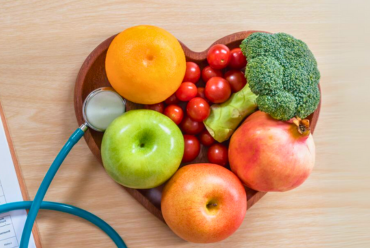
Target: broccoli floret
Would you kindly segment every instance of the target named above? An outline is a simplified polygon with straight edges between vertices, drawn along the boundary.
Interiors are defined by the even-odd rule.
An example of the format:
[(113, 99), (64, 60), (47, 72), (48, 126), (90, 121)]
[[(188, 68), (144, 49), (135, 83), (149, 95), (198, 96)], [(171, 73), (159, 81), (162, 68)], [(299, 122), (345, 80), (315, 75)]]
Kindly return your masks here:
[(306, 91), (307, 87), (307, 85), (309, 85), (312, 83), (306, 71), (302, 69), (297, 69), (292, 67), (285, 70), (284, 73), (282, 81), (283, 86), (284, 90), (294, 95), (297, 92), (301, 93)]
[(251, 60), (246, 69), (246, 75), (250, 88), (253, 88), (252, 92), (259, 95), (264, 94), (268, 94), (274, 91), (281, 90), (283, 86), (282, 82), (283, 70), (282, 66), (279, 64), (277, 60), (272, 57), (258, 57), (252, 60)]
[(273, 118), (281, 120), (288, 120), (295, 116), (305, 118), (313, 112), (317, 107), (320, 100), (320, 94), (318, 88), (318, 83), (320, 78), (320, 74), (317, 68), (317, 63), (312, 53), (304, 42), (284, 33), (271, 34), (261, 33), (253, 33), (242, 42), (240, 46), (244, 55), (248, 61), (245, 74), (251, 90), (254, 94), (258, 95), (257, 104), (260, 110), (270, 114)]
[(266, 33), (257, 33), (260, 35), (251, 35), (246, 39), (243, 40), (240, 46), (243, 51), (244, 55), (250, 59), (256, 58), (262, 56), (272, 57), (279, 56), (279, 54), (275, 54), (280, 52), (279, 48), (280, 46), (279, 41), (276, 37)]
[(320, 92), (318, 87), (317, 85), (306, 89), (306, 92), (302, 92), (302, 94), (297, 94), (295, 97), (297, 101), (296, 117), (297, 116), (301, 118), (305, 118), (306, 117), (315, 111), (318, 106), (320, 99)]
[(283, 120), (288, 120), (295, 114), (297, 106), (295, 97), (291, 94), (287, 92), (283, 91), (278, 91), (276, 94), (272, 95), (259, 95), (256, 100), (259, 109), (264, 112), (269, 113), (274, 119)]
[(280, 43), (280, 45), (279, 49), (283, 49), (283, 53), (285, 58), (289, 61), (295, 58), (300, 58), (305, 57), (309, 54), (306, 53), (309, 51), (307, 45), (303, 42), (299, 40), (294, 38), (293, 36), (283, 33), (279, 33), (272, 35), (278, 39)]

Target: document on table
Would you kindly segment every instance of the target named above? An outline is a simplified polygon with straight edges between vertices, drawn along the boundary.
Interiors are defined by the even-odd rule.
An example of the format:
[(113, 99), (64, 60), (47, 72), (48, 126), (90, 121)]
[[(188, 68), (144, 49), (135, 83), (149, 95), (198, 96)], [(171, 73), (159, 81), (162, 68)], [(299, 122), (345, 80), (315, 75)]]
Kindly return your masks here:
[[(15, 169), (7, 139), (5, 134), (4, 125), (0, 117), (0, 205), (3, 204), (19, 201), (23, 201), (21, 191)], [(24, 209), (1, 214), (0, 215), (0, 248), (15, 248), (19, 247), (22, 233), (27, 215), (27, 213)], [(35, 242), (32, 234), (28, 248), (36, 248)]]

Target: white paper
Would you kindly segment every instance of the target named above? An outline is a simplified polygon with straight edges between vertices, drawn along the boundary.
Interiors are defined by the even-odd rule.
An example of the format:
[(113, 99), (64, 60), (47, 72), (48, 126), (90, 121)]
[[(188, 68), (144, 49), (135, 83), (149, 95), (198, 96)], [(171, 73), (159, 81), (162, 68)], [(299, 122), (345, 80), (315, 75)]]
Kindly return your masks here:
[[(0, 117), (0, 205), (6, 203), (19, 201), (23, 201), (21, 191), (16, 174), (8, 143), (5, 134), (3, 123)], [(27, 215), (26, 210), (19, 210), (1, 214), (0, 215), (0, 248), (15, 248), (19, 247), (22, 233)], [(36, 248), (33, 236), (31, 236), (28, 248)]]

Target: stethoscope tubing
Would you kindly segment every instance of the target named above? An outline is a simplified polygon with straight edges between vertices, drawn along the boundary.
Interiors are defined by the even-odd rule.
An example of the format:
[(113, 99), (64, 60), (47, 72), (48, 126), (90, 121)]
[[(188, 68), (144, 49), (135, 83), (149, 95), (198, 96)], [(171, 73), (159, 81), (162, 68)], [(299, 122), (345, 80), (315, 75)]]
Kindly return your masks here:
[(116, 231), (105, 222), (96, 216), (82, 209), (69, 205), (60, 203), (48, 202), (44, 202), (43, 200), (48, 189), (51, 183), (62, 163), (73, 147), (84, 135), (85, 132), (88, 128), (87, 124), (83, 124), (72, 134), (55, 159), (46, 174), (39, 188), (33, 201), (28, 201), (4, 204), (0, 206), (0, 213), (6, 212), (18, 209), (29, 209), (29, 211), (23, 231), (20, 244), (20, 248), (27, 248), (32, 231), (33, 225), (40, 209), (49, 209), (69, 213), (80, 217), (87, 220), (96, 225), (108, 234), (108, 235), (116, 244), (120, 248), (125, 248), (127, 247), (120, 236), (118, 235)]
[[(79, 217), (86, 220), (95, 225), (107, 234), (112, 240), (119, 248), (128, 248), (124, 242), (118, 233), (108, 224), (103, 220), (97, 216), (87, 211), (77, 207), (71, 205), (55, 202), (43, 201), (40, 206), (40, 209), (52, 210), (67, 213)], [(17, 202), (5, 204), (0, 206), (0, 214), (6, 212), (24, 209), (30, 209), (32, 205), (32, 201), (20, 201), (22, 202)]]
[(34, 223), (36, 218), (42, 202), (49, 187), (58, 170), (68, 154), (76, 143), (82, 138), (87, 128), (85, 125), (80, 126), (70, 137), (57, 156), (50, 167), (45, 176), (41, 184), (31, 205), (26, 221), (23, 231), (20, 244), (20, 248), (27, 248)]

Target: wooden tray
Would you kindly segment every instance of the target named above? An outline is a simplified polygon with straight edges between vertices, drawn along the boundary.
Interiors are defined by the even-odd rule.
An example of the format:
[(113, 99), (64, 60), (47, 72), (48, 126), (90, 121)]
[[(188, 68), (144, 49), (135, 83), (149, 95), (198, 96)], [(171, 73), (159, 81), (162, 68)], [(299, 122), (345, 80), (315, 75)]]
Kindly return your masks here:
[[(75, 112), (79, 125), (84, 123), (82, 112), (83, 101), (92, 90), (105, 86), (110, 86), (105, 70), (105, 63), (106, 53), (109, 46), (116, 34), (103, 42), (91, 52), (91, 54), (87, 57), (80, 70), (76, 80), (74, 100)], [(150, 212), (163, 221), (160, 204), (163, 185), (156, 188), (144, 190), (137, 190), (123, 187), (140, 203)], [(100, 151), (101, 142), (103, 134), (90, 129), (84, 136), (87, 143), (90, 149), (101, 164), (102, 162)], [(244, 31), (225, 36), (212, 44), (225, 44), (231, 49), (238, 47), (243, 39), (255, 32), (263, 32), (261, 31)], [(198, 64), (201, 69), (207, 65), (206, 57), (208, 49), (202, 52), (196, 52), (192, 51), (182, 43), (180, 42), (185, 53), (187, 61), (192, 61)], [(257, 201), (267, 193), (263, 192), (258, 192), (246, 187), (248, 208), (252, 207)], [(321, 100), (318, 109), (309, 117), (311, 124), (311, 129), (313, 134), (320, 112)], [(202, 146), (199, 157), (191, 163), (207, 162), (207, 149)], [(142, 108), (142, 105), (127, 101), (126, 110), (128, 111), (132, 109)], [(198, 84), (205, 84), (203, 82)]]

